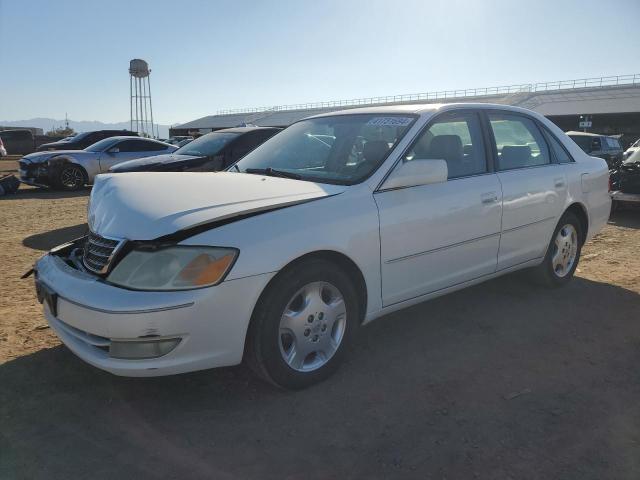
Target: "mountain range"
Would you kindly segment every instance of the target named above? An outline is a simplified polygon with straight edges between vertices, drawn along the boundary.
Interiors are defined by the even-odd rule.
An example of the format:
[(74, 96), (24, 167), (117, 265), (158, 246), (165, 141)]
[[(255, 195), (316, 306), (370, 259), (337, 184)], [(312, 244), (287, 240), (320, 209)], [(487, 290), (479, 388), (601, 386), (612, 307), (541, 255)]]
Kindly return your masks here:
[[(45, 133), (55, 127), (64, 127), (65, 120), (54, 119), (50, 118), (34, 118), (28, 120), (8, 121), (0, 120), (0, 126), (7, 127), (26, 127), (41, 128)], [(79, 132), (108, 129), (130, 129), (130, 122), (126, 122), (106, 123), (98, 121), (78, 121), (68, 120), (69, 125), (74, 131)], [(169, 134), (169, 125), (158, 125), (158, 130), (160, 138), (168, 138)]]

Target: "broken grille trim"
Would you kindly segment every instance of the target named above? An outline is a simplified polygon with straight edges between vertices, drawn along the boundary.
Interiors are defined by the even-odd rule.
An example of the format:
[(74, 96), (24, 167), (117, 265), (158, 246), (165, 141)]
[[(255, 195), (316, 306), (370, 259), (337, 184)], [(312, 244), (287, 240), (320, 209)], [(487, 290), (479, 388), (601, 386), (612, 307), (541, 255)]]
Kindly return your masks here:
[(124, 239), (102, 236), (89, 231), (83, 250), (83, 265), (92, 272), (103, 275), (108, 272), (115, 257), (124, 245), (126, 241)]

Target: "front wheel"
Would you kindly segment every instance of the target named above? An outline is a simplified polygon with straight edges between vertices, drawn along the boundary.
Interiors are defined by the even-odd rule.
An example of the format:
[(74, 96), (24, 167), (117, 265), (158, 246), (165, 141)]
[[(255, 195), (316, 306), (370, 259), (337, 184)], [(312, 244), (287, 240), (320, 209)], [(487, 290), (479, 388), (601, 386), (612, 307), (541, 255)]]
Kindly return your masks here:
[(357, 293), (349, 276), (336, 265), (321, 259), (313, 259), (296, 265), (278, 275), (263, 294), (256, 307), (248, 334), (246, 360), (255, 372), (268, 381), (284, 388), (301, 389), (323, 380), (336, 370), (359, 322), (360, 313)]
[(54, 186), (58, 189), (68, 191), (74, 191), (78, 190), (84, 186), (86, 182), (85, 174), (82, 168), (76, 165), (71, 164), (69, 165), (64, 165), (57, 174), (54, 179)]
[(553, 287), (561, 286), (569, 282), (573, 276), (577, 267), (579, 260), (581, 251), (583, 234), (581, 225), (576, 215), (571, 212), (566, 212), (561, 218), (553, 234), (551, 241), (544, 259), (540, 265), (534, 269), (534, 275), (538, 282), (546, 286)]

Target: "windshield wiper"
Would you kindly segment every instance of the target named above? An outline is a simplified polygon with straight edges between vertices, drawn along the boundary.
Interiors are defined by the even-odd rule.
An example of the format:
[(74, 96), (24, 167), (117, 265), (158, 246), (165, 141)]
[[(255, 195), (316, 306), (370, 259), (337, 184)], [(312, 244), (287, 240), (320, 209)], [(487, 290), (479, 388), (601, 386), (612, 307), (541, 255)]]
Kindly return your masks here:
[(244, 171), (247, 173), (254, 174), (262, 174), (275, 177), (289, 178), (292, 179), (301, 180), (302, 176), (298, 174), (292, 172), (288, 172), (274, 169), (270, 167), (262, 169), (258, 168), (248, 168)]

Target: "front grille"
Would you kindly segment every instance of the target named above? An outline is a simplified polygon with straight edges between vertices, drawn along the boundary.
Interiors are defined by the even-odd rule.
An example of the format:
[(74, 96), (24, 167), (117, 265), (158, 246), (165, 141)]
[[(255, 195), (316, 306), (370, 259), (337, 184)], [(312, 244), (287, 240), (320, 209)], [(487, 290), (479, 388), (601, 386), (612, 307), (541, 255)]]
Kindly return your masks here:
[(124, 243), (124, 240), (103, 237), (89, 232), (84, 249), (83, 262), (86, 268), (98, 274), (105, 274), (109, 270), (110, 264), (117, 252)]

